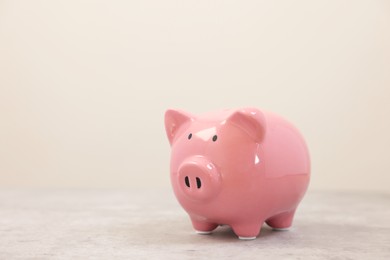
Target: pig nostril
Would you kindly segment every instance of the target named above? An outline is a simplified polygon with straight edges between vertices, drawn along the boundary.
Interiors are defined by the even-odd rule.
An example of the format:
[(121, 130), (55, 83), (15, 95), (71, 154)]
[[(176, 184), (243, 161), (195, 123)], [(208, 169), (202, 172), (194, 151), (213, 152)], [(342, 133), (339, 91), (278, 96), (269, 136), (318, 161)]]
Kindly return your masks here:
[(197, 188), (199, 188), (197, 189), (201, 188), (201, 182), (200, 178), (196, 177)]
[(188, 176), (186, 176), (185, 179), (185, 183), (187, 187), (190, 187), (190, 184)]

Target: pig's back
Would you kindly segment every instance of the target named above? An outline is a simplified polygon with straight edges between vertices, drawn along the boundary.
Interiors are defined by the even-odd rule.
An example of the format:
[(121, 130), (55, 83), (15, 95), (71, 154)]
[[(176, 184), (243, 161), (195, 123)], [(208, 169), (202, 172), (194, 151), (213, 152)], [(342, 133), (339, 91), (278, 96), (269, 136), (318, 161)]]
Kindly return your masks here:
[(265, 171), (267, 178), (277, 178), (294, 175), (305, 178), (309, 182), (310, 168), (310, 159), (308, 149), (302, 136), (298, 130), (290, 123), (278, 115), (268, 112), (263, 112), (266, 119), (266, 134), (262, 144), (264, 151)]

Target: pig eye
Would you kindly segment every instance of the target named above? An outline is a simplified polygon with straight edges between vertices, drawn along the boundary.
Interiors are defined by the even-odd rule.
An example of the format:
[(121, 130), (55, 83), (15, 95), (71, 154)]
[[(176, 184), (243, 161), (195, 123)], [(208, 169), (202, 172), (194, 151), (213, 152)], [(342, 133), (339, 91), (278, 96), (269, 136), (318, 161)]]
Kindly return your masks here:
[(212, 139), (214, 143), (216, 141), (218, 137), (216, 136), (218, 135), (214, 135)]
[(191, 133), (188, 135), (188, 139), (191, 139), (192, 137), (192, 133)]

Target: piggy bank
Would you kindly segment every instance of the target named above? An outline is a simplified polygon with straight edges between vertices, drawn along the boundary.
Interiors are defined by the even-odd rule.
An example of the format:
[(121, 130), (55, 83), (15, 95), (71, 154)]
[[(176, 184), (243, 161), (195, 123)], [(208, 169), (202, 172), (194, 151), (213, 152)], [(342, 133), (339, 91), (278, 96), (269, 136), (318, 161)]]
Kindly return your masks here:
[(308, 187), (310, 176), (310, 161), (308, 149), (302, 136), (293, 125), (278, 115), (254, 108), (241, 108), (243, 109), (224, 110), (202, 114), (198, 116), (179, 110), (167, 110), (165, 114), (165, 129), (171, 148), (170, 175), (174, 193), (178, 200), (189, 216), (196, 232), (202, 234), (209, 234), (219, 225), (229, 225), (240, 239), (256, 239), (264, 222), (274, 229), (287, 229), (291, 226), (295, 212)]

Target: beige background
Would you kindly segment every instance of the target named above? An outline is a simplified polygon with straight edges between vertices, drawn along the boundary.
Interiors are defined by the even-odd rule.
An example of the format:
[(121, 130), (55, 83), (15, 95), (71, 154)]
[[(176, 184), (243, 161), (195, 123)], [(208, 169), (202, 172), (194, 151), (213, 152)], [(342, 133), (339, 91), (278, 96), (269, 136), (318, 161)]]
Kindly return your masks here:
[(156, 0), (130, 1), (4, 1), (0, 3), (0, 188), (80, 188), (168, 187), (169, 146), (164, 132), (163, 117), (165, 109), (172, 107), (199, 113), (221, 108), (253, 106), (273, 111), (290, 119), (304, 133), (312, 155), (312, 175), (311, 190), (354, 190), (390, 192), (390, 3), (386, 1), (163, 1)]

